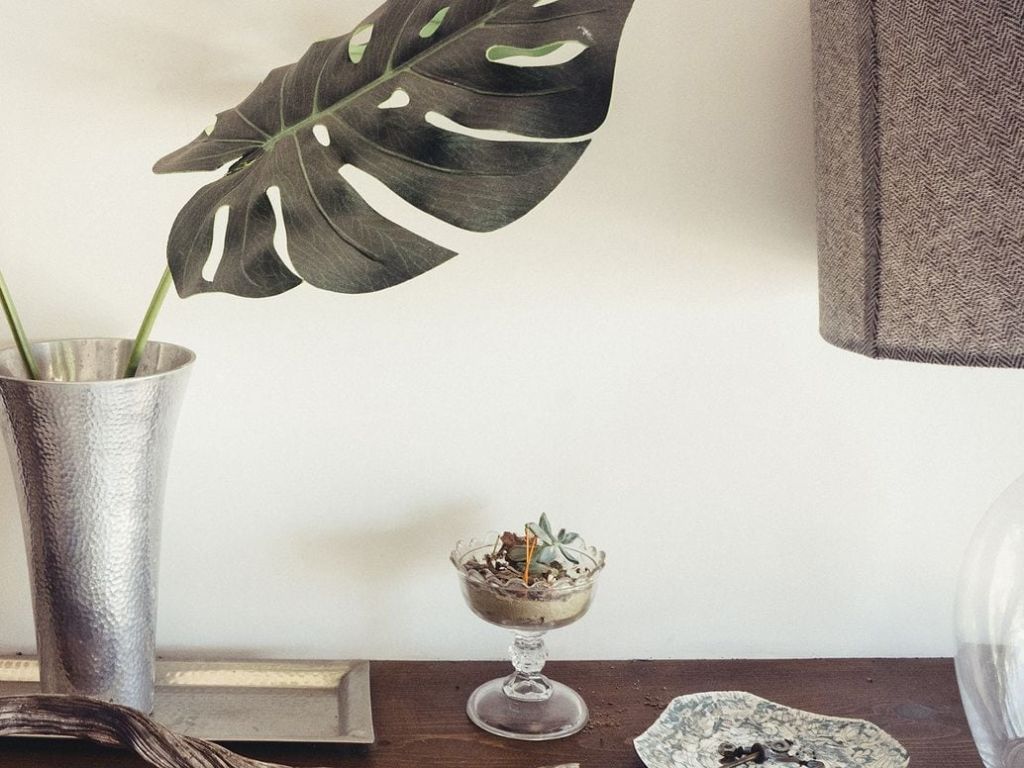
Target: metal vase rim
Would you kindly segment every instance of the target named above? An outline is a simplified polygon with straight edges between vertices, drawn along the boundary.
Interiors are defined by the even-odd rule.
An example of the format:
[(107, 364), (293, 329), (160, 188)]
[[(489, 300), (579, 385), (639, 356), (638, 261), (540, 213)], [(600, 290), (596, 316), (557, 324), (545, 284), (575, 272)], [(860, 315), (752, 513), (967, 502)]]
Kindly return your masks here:
[[(122, 372), (110, 377), (83, 379), (53, 379), (47, 378), (31, 379), (15, 346), (0, 349), (0, 380), (26, 381), (39, 386), (74, 386), (79, 385), (102, 386), (125, 386), (136, 380), (172, 376), (194, 363), (197, 355), (189, 349), (173, 343), (151, 340), (147, 344), (138, 373), (131, 379), (124, 378)], [(32, 342), (29, 346), (34, 353), (63, 345), (75, 345), (86, 343), (111, 346), (118, 349), (124, 360), (125, 365), (118, 365), (119, 359), (113, 367), (123, 372), (134, 340), (114, 337), (67, 337)], [(173, 350), (181, 358), (163, 370), (152, 370), (150, 351), (155, 349)]]

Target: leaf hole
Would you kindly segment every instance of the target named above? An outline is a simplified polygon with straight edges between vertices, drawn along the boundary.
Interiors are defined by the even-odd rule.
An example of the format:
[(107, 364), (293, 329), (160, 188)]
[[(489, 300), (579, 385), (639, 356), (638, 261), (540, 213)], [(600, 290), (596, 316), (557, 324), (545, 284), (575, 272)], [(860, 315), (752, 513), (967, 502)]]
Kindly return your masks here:
[(213, 225), (213, 232), (210, 252), (201, 271), (202, 278), (208, 282), (213, 282), (225, 251), (226, 235), (230, 214), (230, 205), (222, 205), (216, 210)]
[(204, 130), (204, 133), (208, 136), (212, 135), (216, 127), (219, 118), (215, 115), (212, 121)]
[(339, 175), (375, 212), (406, 229), (445, 248), (458, 252), (478, 249), (485, 235), (465, 230), (448, 223), (420, 209), (404, 199), (376, 177), (353, 165), (347, 163), (338, 168)]
[(419, 37), (426, 39), (432, 37), (437, 31), (443, 22), (450, 8), (446, 6), (437, 12), (434, 16), (419, 32)]
[(273, 239), (273, 246), (278, 256), (287, 268), (294, 274), (298, 275), (291, 260), (288, 248), (287, 234), (285, 224), (281, 192), (277, 185), (273, 185), (266, 190), (266, 194), (271, 204), (275, 217), (275, 229)]
[(489, 62), (511, 66), (524, 67), (538, 67), (555, 66), (567, 63), (577, 57), (586, 50), (588, 46), (576, 40), (554, 42), (533, 48), (523, 48), (506, 45), (495, 45), (487, 49), (486, 57)]
[(537, 0), (533, 3), (533, 7), (537, 8), (552, 4), (559, 1), (557, 0)]
[(407, 107), (410, 102), (410, 96), (406, 90), (399, 88), (394, 91), (388, 99), (378, 105), (378, 109), (392, 109)]
[(501, 142), (565, 143), (575, 143), (587, 140), (588, 136), (566, 137), (533, 137), (526, 135), (513, 133), (508, 131), (495, 129), (478, 129), (459, 123), (451, 118), (435, 111), (428, 111), (424, 118), (428, 124), (445, 131), (484, 141)]
[(318, 143), (325, 147), (330, 146), (331, 140), (328, 128), (324, 125), (319, 123), (313, 126), (312, 132)]
[(356, 64), (361, 61), (370, 42), (373, 32), (373, 24), (367, 24), (356, 29), (351, 35), (348, 46), (348, 55), (351, 62)]

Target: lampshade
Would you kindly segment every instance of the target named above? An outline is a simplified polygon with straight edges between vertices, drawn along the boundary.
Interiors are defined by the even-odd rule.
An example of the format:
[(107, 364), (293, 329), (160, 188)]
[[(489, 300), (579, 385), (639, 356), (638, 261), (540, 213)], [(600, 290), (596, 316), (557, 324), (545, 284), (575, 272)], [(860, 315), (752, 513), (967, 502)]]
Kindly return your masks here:
[(1024, 367), (1024, 0), (811, 0), (815, 85), (820, 327), (823, 337), (835, 345), (874, 357), (949, 364)]

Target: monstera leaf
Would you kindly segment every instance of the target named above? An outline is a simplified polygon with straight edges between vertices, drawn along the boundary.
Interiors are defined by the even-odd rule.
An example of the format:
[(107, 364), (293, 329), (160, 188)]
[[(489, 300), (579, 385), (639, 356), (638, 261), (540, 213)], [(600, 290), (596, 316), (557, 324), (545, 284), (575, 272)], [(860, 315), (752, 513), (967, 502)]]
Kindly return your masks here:
[(351, 167), (372, 175), (410, 203), (444, 221), (470, 231), (491, 231), (516, 220), (540, 202), (573, 167), (607, 113), (619, 36), (633, 0), (389, 0), (348, 35), (315, 43), (297, 63), (273, 70), (243, 103), (218, 115), (215, 123), (189, 144), (156, 163), (156, 172), (213, 170), (233, 162), (226, 176), (200, 189), (177, 217), (168, 240), (168, 261), (180, 295), (217, 290), (252, 297), (280, 294), (305, 280), (319, 288), (352, 293), (379, 290), (418, 275), (455, 254), (375, 212), (344, 176)]

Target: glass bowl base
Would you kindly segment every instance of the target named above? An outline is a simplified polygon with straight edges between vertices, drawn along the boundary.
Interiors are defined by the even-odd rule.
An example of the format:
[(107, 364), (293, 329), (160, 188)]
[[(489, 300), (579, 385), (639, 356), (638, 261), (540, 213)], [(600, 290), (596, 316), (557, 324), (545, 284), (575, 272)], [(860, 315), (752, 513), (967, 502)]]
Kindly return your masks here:
[(505, 678), (499, 678), (483, 684), (472, 693), (467, 703), (467, 713), (471, 721), (483, 730), (502, 737), (522, 740), (539, 741), (563, 738), (578, 732), (586, 725), (589, 715), (587, 707), (581, 696), (566, 685), (551, 680), (552, 695), (544, 701), (520, 701), (508, 697), (503, 690)]

